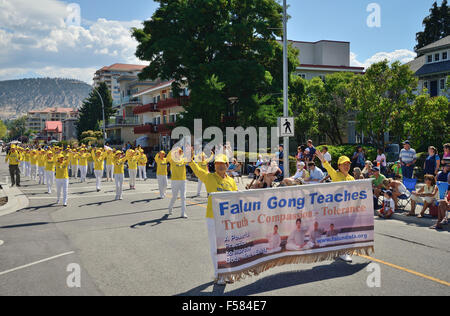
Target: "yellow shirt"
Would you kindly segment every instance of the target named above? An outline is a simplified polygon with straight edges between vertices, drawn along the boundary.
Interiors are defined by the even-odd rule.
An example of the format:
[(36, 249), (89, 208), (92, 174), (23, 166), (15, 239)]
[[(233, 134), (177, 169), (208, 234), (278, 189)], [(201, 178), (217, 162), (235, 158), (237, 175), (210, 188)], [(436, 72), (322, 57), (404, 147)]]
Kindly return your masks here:
[(349, 174), (346, 176), (342, 173), (339, 171), (337, 171), (326, 161), (322, 163), (323, 166), (327, 171), (331, 178), (333, 182), (349, 181), (353, 181), (355, 180), (354, 177)]
[(114, 156), (113, 152), (110, 152), (110, 151), (106, 153), (106, 165), (113, 165), (114, 163)]
[(68, 168), (69, 160), (64, 160), (62, 163), (56, 162), (56, 171), (55, 178), (58, 179), (68, 179), (69, 177), (68, 172)]
[(23, 158), (24, 156), (23, 160), (26, 162), (30, 162), (30, 153), (26, 153), (25, 151)]
[(94, 170), (104, 170), (104, 167), (105, 153), (100, 153), (102, 154), (98, 157), (96, 156), (94, 152), (92, 152), (92, 157), (94, 164)]
[(147, 156), (143, 153), (142, 152), (139, 156), (138, 161), (138, 166), (146, 166), (147, 160), (148, 162)]
[(167, 160), (170, 164), (171, 174), (171, 179), (174, 180), (186, 180), (186, 164), (188, 163), (183, 156), (181, 157), (180, 157), (179, 161), (174, 161), (172, 158), (171, 152), (169, 152), (167, 159)]
[(158, 153), (155, 157), (155, 161), (157, 165), (157, 175), (163, 176), (167, 176), (168, 172), (167, 171), (167, 165), (168, 163), (167, 158), (161, 159), (160, 160), (159, 155)]
[(83, 153), (85, 154), (79, 154), (79, 165), (82, 166), (87, 166), (88, 164), (88, 159), (91, 155), (87, 153)]
[(71, 165), (78, 165), (79, 154), (77, 153), (70, 153), (69, 156)]
[(30, 156), (30, 163), (33, 165), (37, 165), (38, 161), (38, 154), (36, 153), (32, 153)]
[(45, 170), (48, 171), (55, 171), (55, 157), (50, 158), (46, 157), (46, 161)]
[(212, 205), (212, 199), (210, 193), (218, 192), (231, 191), (238, 191), (237, 186), (235, 180), (227, 175), (223, 178), (216, 173), (209, 173), (201, 168), (196, 162), (190, 162), (189, 165), (193, 171), (196, 176), (205, 184), (206, 189), (208, 193), (208, 200), (206, 216), (208, 218), (214, 218), (214, 215)]
[(127, 158), (128, 164), (128, 169), (130, 169), (137, 170), (137, 166), (139, 157), (135, 156), (131, 156)]
[(21, 156), (17, 151), (13, 153), (11, 152), (6, 156), (5, 161), (7, 164), (9, 161), (9, 165), (18, 165), (20, 163), (21, 159)]
[(47, 158), (45, 152), (41, 153), (39, 153), (38, 156), (38, 167), (45, 167)]
[(126, 157), (122, 158), (114, 158), (114, 174), (123, 174), (124, 172), (124, 165), (127, 159)]

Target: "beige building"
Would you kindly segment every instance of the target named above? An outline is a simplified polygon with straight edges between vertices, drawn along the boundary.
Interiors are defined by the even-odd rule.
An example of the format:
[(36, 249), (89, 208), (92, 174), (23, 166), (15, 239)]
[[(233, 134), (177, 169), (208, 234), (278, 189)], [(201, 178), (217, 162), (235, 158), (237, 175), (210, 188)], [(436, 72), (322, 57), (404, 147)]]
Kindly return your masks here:
[(33, 131), (37, 133), (41, 133), (45, 130), (47, 122), (62, 122), (66, 120), (78, 120), (78, 110), (71, 108), (57, 108), (48, 108), (43, 110), (37, 111), (32, 111), (28, 112), (26, 123), (26, 128)]
[(350, 42), (340, 41), (321, 40), (316, 42), (294, 41), (289, 41), (289, 43), (300, 51), (299, 58), (301, 64), (296, 70), (296, 74), (305, 79), (309, 80), (315, 77), (319, 77), (323, 79), (327, 74), (338, 72), (343, 72), (364, 73), (364, 67), (354, 67), (350, 66)]
[(137, 79), (138, 74), (147, 66), (143, 65), (122, 64), (117, 63), (110, 66), (106, 66), (96, 71), (95, 75), (93, 79), (95, 87), (98, 87), (101, 82), (105, 82), (109, 89), (113, 100), (113, 104), (117, 105), (121, 103), (121, 94), (120, 87), (118, 79), (123, 76), (129, 76)]

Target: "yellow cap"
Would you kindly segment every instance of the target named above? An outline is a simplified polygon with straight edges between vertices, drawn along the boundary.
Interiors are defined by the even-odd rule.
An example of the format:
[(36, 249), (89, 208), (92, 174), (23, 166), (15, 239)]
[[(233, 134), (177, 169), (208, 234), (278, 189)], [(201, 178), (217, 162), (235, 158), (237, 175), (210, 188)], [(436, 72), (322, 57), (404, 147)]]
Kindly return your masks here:
[(224, 154), (220, 154), (215, 157), (215, 162), (228, 163), (229, 163), (228, 157)]
[(160, 151), (160, 154), (166, 154), (165, 151)]
[(341, 156), (338, 160), (338, 165), (340, 165), (349, 162), (347, 163), (351, 163), (350, 159), (346, 156)]

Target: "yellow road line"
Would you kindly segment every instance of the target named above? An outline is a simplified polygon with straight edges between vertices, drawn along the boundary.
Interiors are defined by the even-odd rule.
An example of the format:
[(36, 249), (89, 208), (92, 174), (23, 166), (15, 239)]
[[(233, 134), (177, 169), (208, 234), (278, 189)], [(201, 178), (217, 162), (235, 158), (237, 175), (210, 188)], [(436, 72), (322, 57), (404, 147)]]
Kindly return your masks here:
[(404, 268), (400, 266), (383, 261), (369, 256), (363, 255), (359, 255), (360, 257), (373, 261), (386, 265), (395, 269), (396, 269), (418, 276), (427, 279), (440, 284), (445, 285), (450, 287), (450, 283), (430, 276), (420, 273), (410, 269)]

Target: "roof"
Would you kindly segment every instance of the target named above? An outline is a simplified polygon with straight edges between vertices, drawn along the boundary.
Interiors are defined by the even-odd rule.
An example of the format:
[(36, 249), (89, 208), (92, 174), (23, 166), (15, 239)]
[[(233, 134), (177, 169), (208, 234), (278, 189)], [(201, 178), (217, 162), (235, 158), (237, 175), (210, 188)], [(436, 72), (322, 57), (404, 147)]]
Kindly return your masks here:
[(450, 35), (448, 36), (443, 38), (426, 46), (416, 50), (417, 53), (421, 53), (422, 54), (431, 51), (441, 49), (447, 46), (449, 46), (450, 48)]
[(426, 64), (421, 67), (418, 71), (415, 72), (416, 76), (421, 76), (431, 74), (446, 72), (450, 72), (450, 60), (446, 61)]
[(325, 42), (340, 43), (344, 43), (346, 44), (351, 42), (345, 41), (328, 40), (321, 40), (314, 42), (304, 41), (288, 40), (288, 42), (299, 43), (316, 44), (321, 42)]
[(341, 69), (345, 69), (359, 71), (364, 71), (365, 68), (363, 67), (344, 66), (327, 65), (323, 65), (305, 64), (299, 64), (301, 65), (297, 68), (326, 68)]
[(156, 91), (159, 89), (163, 88), (167, 88), (170, 87), (175, 80), (169, 80), (171, 81), (166, 81), (159, 84), (149, 89), (147, 89), (138, 93), (133, 95), (133, 97), (138, 97), (143, 95), (149, 93)]
[(33, 111), (29, 111), (29, 113), (67, 113), (78, 112), (78, 110), (77, 109), (69, 108), (56, 107), (54, 108), (46, 108), (42, 110)]
[(45, 127), (44, 131), (51, 132), (62, 133), (62, 122), (60, 121), (48, 121), (45, 123)]
[(415, 73), (423, 66), (426, 64), (426, 59), (425, 55), (421, 55), (423, 56), (418, 57), (411, 61), (405, 64), (405, 65), (409, 66), (410, 69)]
[(144, 69), (147, 65), (126, 64), (125, 64), (118, 63), (111, 65), (102, 67), (99, 71), (140, 71)]

